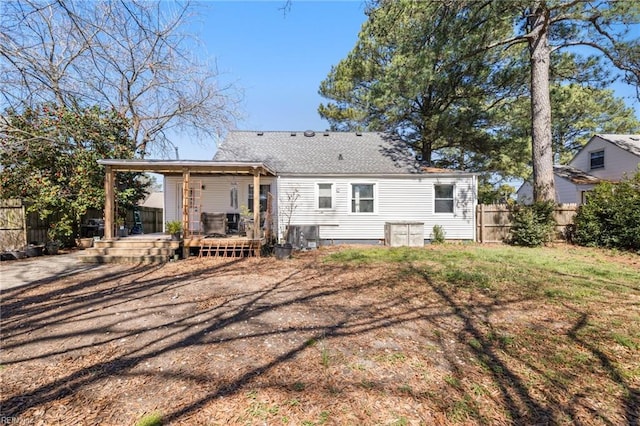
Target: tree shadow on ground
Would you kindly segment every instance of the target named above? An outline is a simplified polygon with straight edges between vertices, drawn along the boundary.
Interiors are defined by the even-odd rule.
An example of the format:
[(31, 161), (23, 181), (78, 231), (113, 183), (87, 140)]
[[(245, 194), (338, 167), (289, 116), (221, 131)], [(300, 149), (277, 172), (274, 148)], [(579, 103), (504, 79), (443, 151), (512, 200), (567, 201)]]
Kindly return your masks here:
[(494, 343), (487, 338), (487, 333), (483, 330), (487, 328), (487, 313), (481, 318), (463, 303), (456, 301), (453, 292), (447, 290), (445, 286), (436, 284), (427, 271), (419, 269), (412, 269), (412, 273), (422, 276), (424, 280), (441, 299), (446, 307), (451, 309), (453, 314), (462, 321), (463, 325), (459, 341), (463, 343), (469, 341), (469, 337), (473, 339), (473, 343), (467, 346), (474, 356), (487, 366), (487, 370), (500, 391), (502, 399), (511, 419), (518, 424), (546, 424), (551, 422), (552, 416), (551, 410), (543, 405), (534, 397), (518, 375), (512, 371), (496, 352)]
[(588, 326), (589, 314), (572, 309), (580, 316), (575, 324), (567, 334), (576, 344), (588, 350), (598, 361), (609, 376), (611, 380), (620, 385), (624, 389), (622, 404), (628, 425), (632, 426), (640, 424), (640, 389), (632, 387), (624, 377), (611, 359), (591, 341), (589, 341), (579, 335), (581, 330)]
[[(496, 348), (489, 319), (491, 314), (525, 299), (506, 300), (497, 296), (488, 297), (468, 303), (458, 300), (455, 289), (435, 281), (428, 270), (408, 264), (400, 272), (404, 278), (417, 278), (416, 287), (397, 292), (387, 276), (369, 276), (362, 280), (338, 282), (353, 266), (325, 266), (313, 260), (299, 263), (292, 267), (263, 260), (259, 263), (240, 259), (230, 262), (209, 264), (178, 273), (164, 273), (163, 267), (136, 266), (62, 288), (54, 287), (33, 295), (17, 294), (2, 300), (3, 365), (9, 367), (27, 362), (51, 360), (60, 355), (103, 347), (123, 339), (134, 341), (125, 351), (82, 365), (66, 374), (51, 378), (27, 391), (0, 401), (0, 413), (16, 418), (34, 408), (60, 400), (89, 386), (110, 379), (146, 374), (166, 379), (176, 378), (209, 385), (206, 391), (163, 416), (166, 423), (182, 420), (218, 398), (233, 395), (250, 386), (256, 378), (295, 358), (309, 348), (309, 342), (367, 335), (399, 325), (425, 323), (442, 332), (436, 340), (454, 375), (463, 376), (450, 341), (454, 339), (460, 354), (478, 359), (498, 390), (507, 417), (516, 424), (553, 423), (562, 415), (567, 415), (575, 422), (580, 422), (568, 407), (560, 412), (551, 405), (552, 395), (535, 395), (518, 372), (513, 370)], [(187, 371), (138, 372), (135, 368), (164, 355), (199, 347), (214, 351), (235, 342), (292, 334), (299, 333), (305, 338), (280, 349), (274, 356), (217, 383), (205, 374)], [(275, 327), (263, 324), (244, 335), (230, 332), (236, 327), (267, 315), (300, 306), (328, 313), (313, 323)], [(285, 268), (287, 273), (272, 281), (245, 286), (232, 280), (260, 269), (266, 274)], [(388, 297), (365, 300), (354, 306), (327, 305), (327, 301), (348, 300), (362, 297), (372, 290), (388, 288)], [(637, 418), (637, 392), (626, 385), (630, 398), (625, 402), (628, 419)], [(607, 357), (593, 348), (593, 352), (609, 370), (614, 381), (625, 384), (624, 380)], [(22, 349), (23, 345), (46, 346), (45, 350), (35, 350), (27, 355), (7, 355), (7, 351)], [(203, 291), (186, 300), (180, 300), (180, 292), (192, 291), (196, 287)], [(150, 313), (163, 317), (152, 327), (143, 321)], [(30, 333), (47, 326), (51, 331), (25, 340)], [(78, 328), (65, 329), (65, 324), (78, 324)], [(579, 344), (584, 344), (574, 333), (571, 337)], [(72, 345), (56, 345), (70, 340)], [(113, 315), (126, 316), (125, 322)]]

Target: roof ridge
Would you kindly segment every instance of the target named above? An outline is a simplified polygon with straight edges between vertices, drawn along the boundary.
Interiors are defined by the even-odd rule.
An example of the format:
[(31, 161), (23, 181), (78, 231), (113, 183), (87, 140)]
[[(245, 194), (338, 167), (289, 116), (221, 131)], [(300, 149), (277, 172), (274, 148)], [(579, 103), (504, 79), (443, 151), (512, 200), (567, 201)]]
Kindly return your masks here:
[(597, 138), (613, 145), (635, 156), (640, 157), (640, 134), (617, 134), (595, 133), (585, 145), (580, 148), (573, 158), (575, 159), (586, 147), (590, 145), (593, 140)]

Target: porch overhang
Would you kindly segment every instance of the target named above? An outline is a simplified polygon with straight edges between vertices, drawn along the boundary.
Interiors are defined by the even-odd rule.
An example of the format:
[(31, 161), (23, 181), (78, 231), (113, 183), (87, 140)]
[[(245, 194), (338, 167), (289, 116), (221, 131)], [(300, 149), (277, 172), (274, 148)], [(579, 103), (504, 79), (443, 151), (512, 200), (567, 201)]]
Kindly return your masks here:
[(263, 162), (235, 162), (213, 161), (183, 160), (152, 160), (130, 159), (100, 159), (97, 164), (106, 166), (115, 172), (146, 172), (162, 174), (182, 174), (185, 169), (190, 171), (193, 174), (241, 174), (254, 175), (257, 171), (260, 175), (271, 176), (276, 176), (276, 172)]
[(153, 160), (131, 159), (103, 159), (96, 161), (101, 165), (105, 166), (105, 208), (104, 212), (105, 224), (105, 238), (110, 239), (114, 238), (115, 200), (115, 172), (145, 172), (166, 175), (182, 175), (183, 183), (183, 228), (186, 237), (189, 232), (188, 223), (189, 193), (189, 181), (191, 175), (246, 175), (253, 176), (254, 186), (254, 223), (259, 223), (259, 192), (261, 176), (276, 176), (276, 172), (263, 162), (236, 162), (214, 161), (182, 160)]

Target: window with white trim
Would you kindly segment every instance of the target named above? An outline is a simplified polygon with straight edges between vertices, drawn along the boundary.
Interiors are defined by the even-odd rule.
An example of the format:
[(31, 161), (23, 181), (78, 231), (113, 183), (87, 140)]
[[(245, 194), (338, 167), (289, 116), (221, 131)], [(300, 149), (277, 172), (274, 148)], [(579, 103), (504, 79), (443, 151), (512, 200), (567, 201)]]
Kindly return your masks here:
[(317, 202), (318, 209), (323, 209), (321, 210), (329, 209), (334, 209), (333, 200), (333, 183), (318, 183), (317, 186), (318, 195)]
[(374, 189), (375, 185), (373, 184), (351, 184), (351, 213), (374, 213), (375, 199)]
[(434, 186), (434, 213), (454, 213), (454, 185), (450, 184), (438, 184)]
[(600, 151), (591, 152), (590, 155), (590, 168), (593, 169), (604, 168), (604, 150), (600, 150)]

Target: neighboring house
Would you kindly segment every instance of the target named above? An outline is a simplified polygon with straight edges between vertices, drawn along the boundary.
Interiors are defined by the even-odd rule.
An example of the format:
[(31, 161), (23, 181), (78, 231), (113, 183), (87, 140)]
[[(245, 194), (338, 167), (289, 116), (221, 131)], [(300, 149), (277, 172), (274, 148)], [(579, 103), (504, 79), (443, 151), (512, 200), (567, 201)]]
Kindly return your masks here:
[(142, 207), (154, 208), (163, 209), (164, 207), (164, 191), (155, 191), (149, 193), (146, 197), (139, 205)]
[[(434, 225), (442, 225), (448, 239), (473, 240), (475, 236), (476, 174), (423, 167), (409, 151), (404, 143), (376, 133), (317, 132), (262, 132), (236, 131), (230, 133), (213, 158), (213, 162), (260, 162), (268, 166), (276, 175), (263, 177), (260, 186), (260, 206), (263, 211), (267, 209), (267, 193), (273, 194), (274, 227), (281, 236), (287, 225), (319, 225), (319, 240), (334, 242), (381, 242), (384, 238), (385, 222), (424, 222), (424, 237), (429, 239)], [(251, 177), (225, 175), (200, 178), (202, 212), (215, 212), (238, 213), (242, 205), (253, 207), (253, 186)], [(165, 177), (166, 216), (168, 220), (179, 217), (181, 181), (180, 177)]]
[[(630, 176), (636, 172), (640, 163), (640, 135), (599, 134), (592, 137), (567, 165), (554, 165), (556, 203), (573, 203), (580, 204), (584, 203), (586, 195), (601, 181), (617, 182), (626, 176)], [(517, 201), (526, 204), (532, 202), (533, 198), (532, 184), (526, 181), (517, 191)]]

